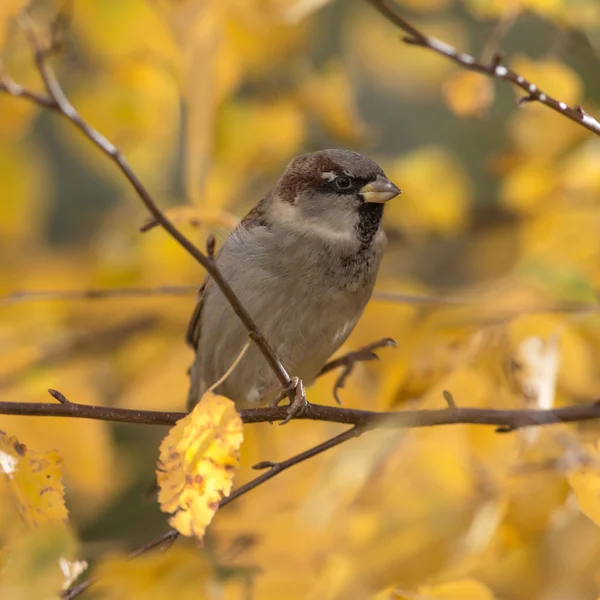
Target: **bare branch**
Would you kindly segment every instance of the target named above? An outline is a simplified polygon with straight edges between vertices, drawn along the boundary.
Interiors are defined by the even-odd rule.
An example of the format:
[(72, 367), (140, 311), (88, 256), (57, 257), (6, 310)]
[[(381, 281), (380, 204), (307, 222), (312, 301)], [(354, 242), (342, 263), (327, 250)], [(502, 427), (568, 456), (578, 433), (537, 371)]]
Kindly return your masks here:
[(536, 101), (561, 114), (597, 135), (600, 135), (600, 123), (580, 107), (572, 108), (565, 103), (556, 99), (539, 89), (536, 84), (529, 81), (519, 74), (509, 69), (501, 64), (502, 56), (497, 52), (489, 63), (481, 62), (471, 55), (460, 51), (448, 44), (434, 37), (428, 36), (416, 28), (400, 15), (398, 8), (392, 0), (366, 0), (373, 6), (387, 19), (410, 35), (403, 39), (405, 43), (426, 48), (435, 52), (466, 69), (487, 75), (493, 78), (504, 80), (521, 89), (526, 93), (525, 102)]
[(93, 300), (126, 297), (184, 296), (190, 296), (198, 292), (199, 285), (163, 285), (165, 286), (149, 287), (95, 288), (76, 290), (28, 290), (16, 291), (0, 296), (0, 306), (8, 305), (21, 302), (67, 300)]
[[(101, 300), (128, 297), (149, 298), (163, 296), (190, 296), (197, 293), (200, 286), (187, 284), (165, 285), (153, 287), (138, 286), (130, 287), (95, 288), (76, 290), (17, 290), (0, 296), (0, 307), (24, 302), (51, 301)], [(382, 290), (373, 292), (372, 301), (435, 307), (454, 306), (471, 306), (475, 309), (486, 306), (487, 298), (474, 298), (403, 293)], [(559, 301), (560, 302), (531, 304), (509, 309), (498, 307), (497, 318), (501, 322), (523, 314), (533, 314), (543, 312), (577, 314), (590, 314), (598, 311), (600, 306), (597, 302)]]
[[(600, 419), (600, 401), (545, 410), (529, 409), (502, 409), (455, 407), (387, 412), (370, 411), (315, 404), (307, 404), (297, 416), (295, 420), (323, 421), (363, 427), (368, 429), (411, 428), (466, 424), (500, 427), (513, 430), (529, 427), (547, 426), (559, 423), (570, 423)], [(93, 419), (114, 422), (171, 426), (187, 414), (183, 412), (141, 410), (80, 404), (70, 401), (63, 403), (31, 403), (0, 401), (0, 414), (24, 416), (61, 417)], [(288, 406), (276, 407), (263, 407), (239, 410), (242, 420), (245, 424), (272, 422), (282, 420), (288, 416)]]

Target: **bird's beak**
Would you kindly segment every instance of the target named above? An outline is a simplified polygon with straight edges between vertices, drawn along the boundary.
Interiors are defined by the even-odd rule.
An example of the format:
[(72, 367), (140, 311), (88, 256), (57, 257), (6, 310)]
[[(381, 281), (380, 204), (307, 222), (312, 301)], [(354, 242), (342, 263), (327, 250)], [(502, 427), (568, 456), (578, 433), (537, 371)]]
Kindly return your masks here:
[(392, 199), (401, 194), (401, 190), (396, 185), (386, 178), (384, 176), (378, 175), (376, 179), (361, 188), (360, 193), (364, 199), (365, 202), (382, 204)]

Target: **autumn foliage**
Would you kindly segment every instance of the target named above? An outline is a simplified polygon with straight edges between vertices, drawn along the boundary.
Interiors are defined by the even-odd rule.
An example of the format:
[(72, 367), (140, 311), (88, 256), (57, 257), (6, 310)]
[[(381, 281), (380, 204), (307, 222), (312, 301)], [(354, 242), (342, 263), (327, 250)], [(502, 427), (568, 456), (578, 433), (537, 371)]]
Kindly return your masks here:
[[(404, 192), (386, 208), (385, 225), (390, 241), (374, 297), (343, 351), (348, 352), (388, 336), (398, 347), (377, 350), (380, 359), (357, 363), (339, 394), (345, 407), (381, 412), (451, 408), (551, 410), (593, 402), (600, 394), (600, 126), (592, 115), (600, 115), (600, 4), (595, 0), (125, 0), (0, 0), (0, 403), (72, 402), (117, 409), (184, 411), (191, 351), (182, 340), (204, 270), (152, 220), (122, 171), (53, 107), (43, 107), (45, 89), (31, 44), (39, 44), (70, 102), (85, 120), (120, 150), (166, 216), (204, 251), (209, 233), (219, 243), (271, 186), (291, 156), (322, 147), (348, 147), (374, 157)], [(79, 581), (94, 578), (80, 596), (107, 599), (511, 600), (600, 598), (600, 420), (502, 431), (476, 424), (415, 428), (385, 424), (280, 471), (281, 463), (342, 432), (340, 423), (300, 420), (284, 425), (245, 421), (229, 399), (208, 392), (195, 409), (170, 428), (100, 420), (0, 415), (0, 599), (56, 598)], [(332, 391), (338, 372), (330, 372), (306, 390), (311, 404), (335, 405)], [(380, 11), (384, 4), (429, 38), (425, 44)], [(508, 69), (528, 81), (527, 93), (505, 77)], [(266, 468), (269, 477), (244, 490)], [(166, 543), (144, 547), (167, 532)], [(489, 69), (470, 70), (475, 59)]]

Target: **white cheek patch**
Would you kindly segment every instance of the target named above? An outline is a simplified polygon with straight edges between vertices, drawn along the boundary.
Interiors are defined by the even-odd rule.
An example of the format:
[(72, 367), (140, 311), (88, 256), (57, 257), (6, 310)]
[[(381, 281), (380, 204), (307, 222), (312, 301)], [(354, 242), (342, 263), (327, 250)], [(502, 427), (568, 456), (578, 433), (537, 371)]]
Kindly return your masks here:
[(297, 207), (286, 202), (276, 202), (274, 206), (273, 215), (278, 222), (302, 234), (314, 235), (331, 241), (348, 242), (357, 242), (356, 233), (353, 226), (350, 226), (346, 229), (342, 229), (339, 222), (332, 226), (327, 221), (319, 222), (312, 220), (306, 220), (299, 218), (298, 209)]

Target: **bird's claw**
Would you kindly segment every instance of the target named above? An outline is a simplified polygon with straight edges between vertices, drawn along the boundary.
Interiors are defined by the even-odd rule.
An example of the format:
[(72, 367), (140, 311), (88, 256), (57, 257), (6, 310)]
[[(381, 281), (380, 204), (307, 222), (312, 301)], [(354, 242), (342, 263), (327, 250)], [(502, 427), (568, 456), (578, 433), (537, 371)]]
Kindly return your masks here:
[(396, 343), (393, 339), (388, 337), (373, 342), (355, 351), (350, 352), (342, 356), (327, 363), (320, 373), (322, 374), (338, 367), (343, 367), (342, 371), (334, 383), (333, 392), (333, 396), (337, 403), (341, 405), (342, 403), (339, 397), (339, 390), (343, 388), (348, 378), (352, 373), (357, 362), (364, 362), (374, 360), (379, 360), (379, 356), (373, 350), (386, 347), (395, 347)]
[(295, 376), (292, 377), (290, 386), (284, 392), (286, 393), (292, 390), (294, 391), (294, 400), (289, 404), (286, 418), (279, 425), (284, 425), (294, 418), (301, 414), (305, 410), (308, 405), (304, 387), (302, 380)]

